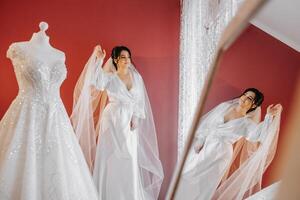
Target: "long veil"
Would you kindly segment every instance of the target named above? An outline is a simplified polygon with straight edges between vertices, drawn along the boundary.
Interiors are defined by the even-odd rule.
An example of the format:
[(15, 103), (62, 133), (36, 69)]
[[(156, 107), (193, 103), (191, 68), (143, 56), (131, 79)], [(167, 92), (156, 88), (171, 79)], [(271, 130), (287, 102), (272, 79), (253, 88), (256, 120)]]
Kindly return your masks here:
[[(259, 135), (258, 139), (259, 143), (254, 143), (247, 140), (244, 137), (234, 144), (234, 149), (232, 162), (216, 192), (213, 197), (214, 200), (217, 199), (219, 200), (224, 199), (237, 199), (235, 200), (243, 199), (261, 190), (262, 180), (263, 175), (268, 166), (269, 166), (275, 155), (277, 144), (278, 136), (280, 125), (280, 118), (281, 118), (280, 114), (273, 117), (269, 115), (266, 116), (264, 121), (259, 124), (255, 130), (253, 130), (252, 134)], [(251, 115), (253, 116), (249, 115), (252, 119), (256, 120), (260, 118), (260, 114), (258, 112)]]
[[(108, 99), (106, 91), (98, 91), (92, 84), (95, 70), (94, 61), (96, 57), (95, 53), (93, 53), (88, 60), (77, 82), (74, 90), (73, 99), (73, 108), (71, 116), (71, 121), (77, 137), (90, 170), (92, 172), (94, 163), (95, 155), (100, 123), (99, 123), (102, 112), (104, 108), (107, 103)], [(103, 68), (105, 72), (111, 73), (115, 71), (115, 68), (110, 65), (111, 61), (109, 59)]]
[[(99, 134), (101, 117), (102, 112), (107, 102), (107, 96), (105, 91), (96, 90), (92, 85), (94, 79), (96, 68), (95, 62), (96, 56), (93, 52), (84, 68), (76, 85), (74, 92), (74, 98), (73, 111), (71, 117), (72, 123), (86, 159), (91, 171), (92, 171), (94, 163), (97, 140), (101, 140), (101, 132)], [(140, 75), (133, 64), (129, 68), (132, 72), (137, 74), (140, 78), (140, 84), (144, 94), (144, 109), (145, 115), (144, 119), (140, 119), (136, 129), (138, 136), (138, 158), (139, 172), (141, 176), (142, 184), (148, 196), (152, 196), (153, 199), (157, 199), (161, 186), (164, 175), (163, 174), (163, 169), (159, 157), (158, 147), (155, 126), (150, 103), (145, 86)], [(112, 63), (112, 59), (110, 58), (103, 67), (104, 71), (108, 72), (115, 72), (115, 69)]]
[[(250, 132), (242, 137), (236, 142), (233, 145), (233, 155), (229, 166), (224, 174), (220, 183), (212, 198), (214, 200), (238, 200), (243, 199), (255, 193), (261, 189), (262, 178), (265, 171), (270, 164), (275, 155), (278, 137), (280, 121), (280, 114), (273, 117), (269, 115), (266, 116), (263, 122), (260, 122), (261, 114), (261, 108), (259, 107), (254, 111), (249, 113), (245, 116), (251, 120)], [(230, 108), (238, 103), (238, 98), (222, 103), (204, 115), (201, 119), (196, 136), (196, 141), (204, 142), (207, 132), (202, 130), (210, 129), (208, 128), (211, 126), (210, 122), (214, 122), (221, 115), (223, 116)], [(186, 171), (191, 170), (193, 166), (186, 169)], [(225, 131), (231, 130), (227, 126)]]
[(145, 189), (147, 193), (151, 195), (154, 199), (158, 199), (159, 192), (160, 190), (164, 175), (162, 166), (159, 158), (159, 154), (155, 128), (152, 111), (149, 99), (146, 90), (145, 86), (143, 84), (145, 99), (145, 119), (139, 121), (139, 124), (137, 128), (137, 131), (139, 135), (138, 146), (138, 161), (140, 168), (140, 173), (142, 176), (142, 181)]

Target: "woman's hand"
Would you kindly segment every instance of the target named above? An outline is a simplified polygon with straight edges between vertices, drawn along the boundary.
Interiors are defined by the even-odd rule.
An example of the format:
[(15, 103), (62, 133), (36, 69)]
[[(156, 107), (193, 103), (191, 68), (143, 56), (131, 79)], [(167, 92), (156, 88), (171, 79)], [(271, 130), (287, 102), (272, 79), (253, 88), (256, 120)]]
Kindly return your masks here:
[(273, 104), (272, 104), (268, 106), (267, 110), (267, 114), (270, 114), (271, 116), (275, 116), (280, 114), (281, 113), (283, 109), (281, 104), (276, 104), (274, 107)]
[(132, 117), (132, 119), (130, 123), (130, 130), (132, 131), (136, 129), (138, 125), (138, 118), (134, 117)]
[(95, 46), (94, 51), (96, 55), (96, 56), (98, 59), (102, 59), (103, 60), (104, 59), (106, 55), (106, 52), (103, 48), (103, 51), (100, 45), (96, 45), (98, 46)]

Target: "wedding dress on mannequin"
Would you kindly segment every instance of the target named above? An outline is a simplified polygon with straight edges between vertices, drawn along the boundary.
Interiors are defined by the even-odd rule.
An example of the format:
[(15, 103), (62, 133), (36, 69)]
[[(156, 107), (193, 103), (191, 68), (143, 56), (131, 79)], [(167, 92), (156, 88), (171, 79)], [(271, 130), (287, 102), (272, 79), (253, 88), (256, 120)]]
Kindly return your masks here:
[(68, 116), (60, 96), (60, 87), (66, 76), (65, 57), (64, 53), (52, 47), (49, 43), (49, 38), (45, 32), (48, 27), (47, 23), (41, 21), (39, 33), (34, 33), (30, 41), (13, 43), (9, 48), (7, 52), (7, 57), (10, 58), (13, 64), (19, 88), (18, 94), (10, 106), (0, 123), (0, 200), (6, 200), (96, 200), (98, 195), (83, 155), (74, 133)]

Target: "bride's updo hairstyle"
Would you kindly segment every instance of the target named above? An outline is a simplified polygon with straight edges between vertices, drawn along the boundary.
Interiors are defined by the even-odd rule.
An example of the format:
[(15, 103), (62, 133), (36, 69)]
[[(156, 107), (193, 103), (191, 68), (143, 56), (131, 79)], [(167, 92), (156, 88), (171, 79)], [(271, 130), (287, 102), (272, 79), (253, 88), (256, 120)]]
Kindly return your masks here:
[(253, 105), (254, 103), (255, 107), (251, 108), (246, 112), (249, 113), (253, 111), (258, 107), (261, 106), (262, 102), (264, 101), (264, 97), (263, 93), (258, 90), (259, 89), (253, 88), (247, 88), (242, 94), (241, 96), (245, 94), (249, 91), (254, 93), (255, 95), (255, 96), (253, 100)]
[(118, 59), (122, 51), (127, 51), (131, 59), (131, 51), (125, 46), (117, 46), (113, 48), (111, 54), (112, 61), (114, 66), (115, 66), (115, 67), (117, 71), (117, 62), (116, 64), (115, 59)]

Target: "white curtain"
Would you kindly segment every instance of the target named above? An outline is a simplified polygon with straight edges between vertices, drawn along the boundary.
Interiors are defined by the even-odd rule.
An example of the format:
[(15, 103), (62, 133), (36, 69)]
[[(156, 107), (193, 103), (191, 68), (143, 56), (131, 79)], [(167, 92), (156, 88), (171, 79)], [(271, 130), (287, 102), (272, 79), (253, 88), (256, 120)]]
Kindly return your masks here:
[(185, 140), (193, 119), (193, 117), (207, 73), (215, 51), (218, 40), (225, 27), (234, 15), (239, 5), (243, 0), (181, 0), (181, 21), (180, 44), (180, 49), (179, 100), (179, 111), (178, 134), (178, 154), (180, 157)]

